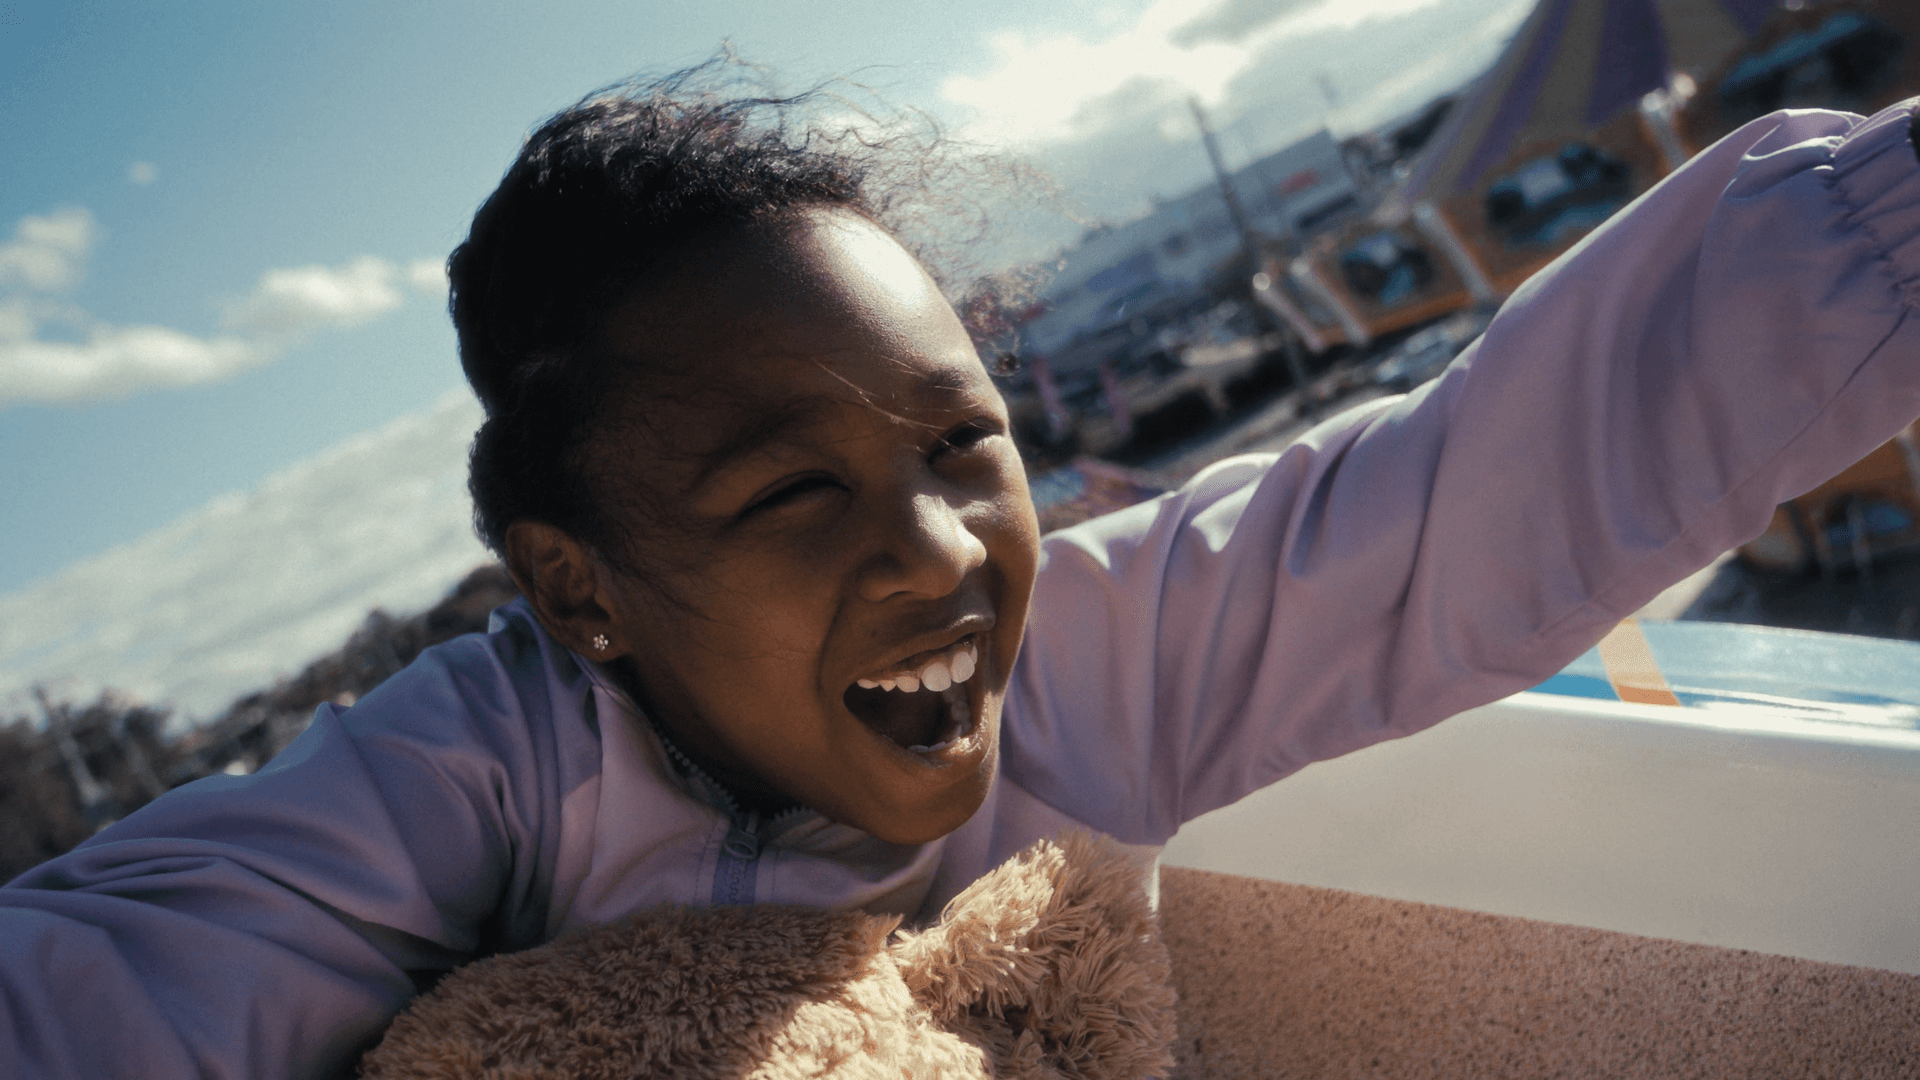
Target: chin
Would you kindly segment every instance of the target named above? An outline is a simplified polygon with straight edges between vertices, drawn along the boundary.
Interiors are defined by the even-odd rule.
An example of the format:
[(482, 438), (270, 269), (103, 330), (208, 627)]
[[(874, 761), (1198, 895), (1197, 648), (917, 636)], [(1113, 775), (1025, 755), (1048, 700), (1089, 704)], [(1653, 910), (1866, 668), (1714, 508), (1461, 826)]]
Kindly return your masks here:
[(966, 777), (946, 786), (934, 799), (914, 805), (868, 806), (857, 816), (862, 820), (840, 819), (888, 843), (904, 846), (915, 846), (935, 841), (959, 829), (977, 813), (986, 800), (997, 768), (997, 739)]

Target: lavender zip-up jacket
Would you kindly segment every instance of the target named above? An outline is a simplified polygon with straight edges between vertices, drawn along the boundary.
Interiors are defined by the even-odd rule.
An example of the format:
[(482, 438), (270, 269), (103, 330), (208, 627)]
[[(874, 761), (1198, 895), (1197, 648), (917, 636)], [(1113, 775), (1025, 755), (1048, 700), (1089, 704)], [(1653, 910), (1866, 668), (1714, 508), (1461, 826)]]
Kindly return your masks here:
[(0, 892), (0, 1074), (11, 1076), (280, 1077), (338, 1074), (420, 986), (451, 966), (666, 901), (796, 903), (931, 915), (967, 882), (1034, 839), (1080, 823), (1151, 850), (1186, 821), (1317, 761), (1420, 729), (1549, 677), (1656, 592), (1763, 529), (1774, 505), (1836, 473), (1920, 414), (1920, 172), (1909, 138), (1910, 102), (1871, 119), (1810, 110), (1761, 118), (1705, 152), (1530, 281), (1437, 382), (1328, 420), (1283, 453), (1221, 462), (1176, 493), (1047, 538), (1029, 627), (1005, 708), (1001, 774), (980, 813), (948, 838), (919, 847), (892, 846), (804, 811), (767, 821), (732, 814), (724, 794), (676, 764), (626, 698), (599, 671), (548, 638), (521, 603), (498, 611), (492, 631), (436, 647), (348, 712), (322, 706), (306, 734), (255, 776), (208, 778), (169, 794)]

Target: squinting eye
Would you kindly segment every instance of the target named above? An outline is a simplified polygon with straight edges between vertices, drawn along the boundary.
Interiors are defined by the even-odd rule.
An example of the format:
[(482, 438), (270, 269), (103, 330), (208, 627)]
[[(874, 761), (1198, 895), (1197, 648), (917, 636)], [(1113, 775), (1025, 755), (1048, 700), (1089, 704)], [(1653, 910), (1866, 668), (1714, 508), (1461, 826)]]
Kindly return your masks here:
[(943, 437), (939, 446), (939, 450), (965, 450), (991, 437), (1000, 433), (999, 425), (989, 420), (981, 420), (967, 423), (953, 430)]
[(750, 513), (779, 506), (814, 491), (839, 486), (831, 477), (820, 475), (802, 477), (789, 484), (778, 488), (748, 506), (743, 513)]

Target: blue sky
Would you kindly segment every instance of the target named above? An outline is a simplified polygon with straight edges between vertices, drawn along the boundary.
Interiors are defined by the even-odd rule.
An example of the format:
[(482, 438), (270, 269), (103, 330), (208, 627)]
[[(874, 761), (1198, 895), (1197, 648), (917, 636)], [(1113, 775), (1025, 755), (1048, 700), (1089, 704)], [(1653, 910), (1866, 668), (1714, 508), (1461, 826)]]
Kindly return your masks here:
[[(1183, 106), (1189, 92), (1211, 104), (1232, 161), (1270, 151), (1330, 119), (1315, 77), (1323, 71), (1341, 96), (1333, 125), (1353, 129), (1416, 106), (1483, 67), (1529, 5), (1523, 0), (1096, 0), (940, 2), (466, 3), (0, 3), (0, 490), (0, 601), (29, 624), (57, 603), (79, 604), (58, 585), (91, 565), (88, 609), (104, 627), (100, 559), (185, 525), (316, 462), (341, 442), (446, 410), (462, 386), (436, 270), (534, 122), (602, 84), (705, 60), (725, 41), (793, 86), (851, 73), (898, 105), (924, 108), (971, 137), (1029, 152), (1057, 175), (1085, 216), (1124, 217), (1204, 179), (1206, 166)], [(320, 528), (362, 501), (330, 479), (304, 519), (283, 513), (289, 528)], [(1080, 227), (1059, 217), (1027, 240), (1053, 244)], [(206, 575), (260, 573), (228, 567), (206, 546)], [(129, 582), (125, 604), (148, 603)]]
[[(742, 51), (810, 78), (885, 57), (906, 96), (921, 93), (940, 72), (913, 58), (932, 54), (962, 64), (985, 47), (946, 3), (863, 5), (891, 15), (879, 23), (842, 4), (830, 27), (803, 5), (540, 4), (538, 11), (495, 4), (0, 4), (0, 146), (0, 228), (63, 208), (85, 207), (99, 232), (79, 286), (62, 297), (114, 325), (155, 324), (203, 335), (219, 328), (223, 302), (245, 296), (271, 268), (339, 265), (366, 254), (395, 261), (444, 258), (533, 120), (637, 69), (671, 68), (707, 57), (730, 34)], [(388, 316), (348, 333), (317, 333), (267, 364), (226, 380), (99, 401), (19, 405), (0, 413), (0, 591), (144, 531), (353, 433), (422, 407), (460, 382), (447, 323), (436, 303), (412, 298)], [(151, 182), (129, 181), (135, 162), (151, 163)]]

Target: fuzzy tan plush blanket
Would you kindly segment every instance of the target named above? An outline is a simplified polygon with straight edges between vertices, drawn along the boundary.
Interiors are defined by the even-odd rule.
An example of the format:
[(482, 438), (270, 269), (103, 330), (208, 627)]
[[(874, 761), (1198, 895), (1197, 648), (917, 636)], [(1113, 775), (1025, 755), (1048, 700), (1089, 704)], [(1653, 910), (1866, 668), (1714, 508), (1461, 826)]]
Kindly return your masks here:
[(904, 932), (897, 918), (783, 907), (663, 908), (534, 950), (484, 960), (457, 971), (399, 1016), (362, 1066), (369, 1080), (608, 1080), (658, 1076), (763, 1080), (884, 1077), (1119, 1078), (1162, 1075), (1171, 1069), (1175, 1016), (1167, 956), (1146, 898), (1142, 868), (1111, 843), (1075, 834), (1035, 845), (966, 889), (931, 929)]

